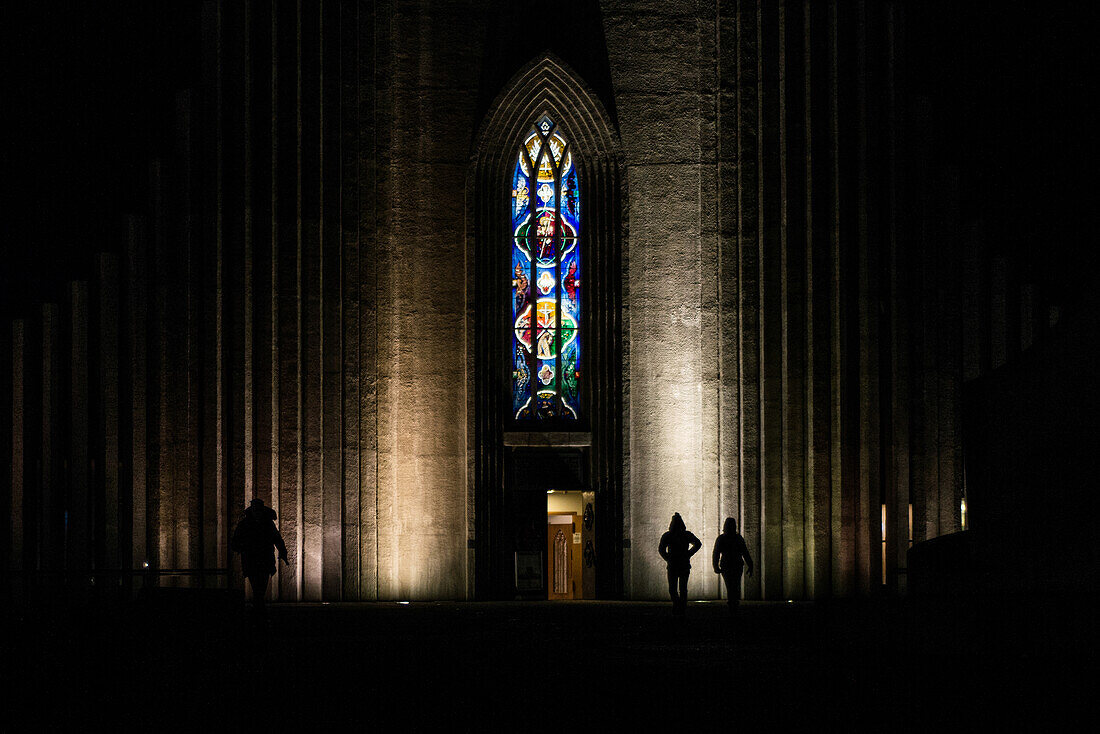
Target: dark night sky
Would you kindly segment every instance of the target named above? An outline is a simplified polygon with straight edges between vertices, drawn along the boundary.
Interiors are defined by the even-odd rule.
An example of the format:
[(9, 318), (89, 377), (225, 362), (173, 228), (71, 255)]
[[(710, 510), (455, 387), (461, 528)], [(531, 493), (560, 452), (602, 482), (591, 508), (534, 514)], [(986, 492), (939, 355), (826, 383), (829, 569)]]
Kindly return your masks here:
[(992, 249), (1015, 255), (1025, 271), (1032, 271), (1053, 290), (1078, 290), (1095, 282), (1095, 236), (1090, 215), (1095, 206), (1096, 117), (1094, 73), (1098, 14), (1094, 3), (933, 0), (914, 4), (908, 31), (912, 88), (932, 99), (936, 162), (959, 166), (963, 220), (982, 218)]
[[(144, 208), (146, 163), (169, 140), (170, 108), (175, 91), (192, 84), (197, 68), (197, 1), (110, 0), (96, 3), (37, 2), (6, 7), (0, 20), (4, 59), (2, 98), (9, 130), (4, 148), (4, 201), (8, 204), (1, 237), (0, 314), (26, 313), (26, 302), (58, 297), (69, 278), (87, 277), (94, 252), (120, 246), (126, 213)], [(1091, 221), (1095, 152), (1093, 60), (1098, 15), (1092, 3), (1067, 3), (930, 0), (910, 4), (907, 40), (911, 49), (909, 85), (932, 100), (935, 161), (960, 167), (964, 219), (982, 217), (994, 246), (1016, 254), (1055, 289), (1078, 290), (1094, 281), (1096, 255)]]
[(0, 313), (25, 314), (35, 302), (59, 297), (68, 279), (89, 276), (93, 253), (121, 246), (126, 213), (143, 208), (147, 162), (167, 139), (164, 134), (174, 90), (188, 86), (196, 45), (195, 2), (151, 2), (139, 0), (110, 0), (106, 2), (41, 2), (7, 5), (0, 21), (4, 59), (3, 94), (8, 130), (4, 148), (4, 200), (8, 206), (0, 239), (4, 263), (0, 275)]

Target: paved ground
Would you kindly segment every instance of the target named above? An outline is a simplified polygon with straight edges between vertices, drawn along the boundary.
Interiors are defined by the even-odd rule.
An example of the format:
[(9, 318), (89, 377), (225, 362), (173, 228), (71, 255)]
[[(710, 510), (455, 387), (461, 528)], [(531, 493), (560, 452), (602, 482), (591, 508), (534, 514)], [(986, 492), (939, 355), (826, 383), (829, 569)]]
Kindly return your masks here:
[[(927, 724), (972, 721), (985, 729), (996, 721), (1020, 724), (1035, 717), (1050, 725), (1095, 696), (1095, 654), (1082, 630), (1091, 620), (1090, 608), (1069, 602), (1006, 605), (945, 603), (935, 605), (889, 600), (821, 604), (745, 603), (738, 619), (730, 621), (724, 603), (692, 603), (684, 620), (673, 619), (667, 604), (618, 602), (349, 604), (273, 606), (265, 623), (255, 623), (241, 606), (224, 597), (167, 594), (151, 601), (18, 612), (4, 625), (4, 689), (12, 695), (5, 720), (44, 725), (57, 720), (127, 724), (147, 730), (195, 724), (210, 732), (239, 727), (250, 702), (281, 729), (383, 726), (387, 729), (448, 731), (656, 729), (671, 721), (787, 729), (803, 723), (826, 729), (904, 730)], [(52, 694), (54, 703), (44, 709), (31, 701), (40, 693)]]

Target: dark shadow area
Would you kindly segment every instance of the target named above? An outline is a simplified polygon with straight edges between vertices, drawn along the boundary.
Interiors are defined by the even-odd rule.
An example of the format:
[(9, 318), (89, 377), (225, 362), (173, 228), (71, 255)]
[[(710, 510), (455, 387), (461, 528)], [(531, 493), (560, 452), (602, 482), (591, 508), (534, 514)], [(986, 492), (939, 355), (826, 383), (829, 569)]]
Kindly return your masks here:
[[(869, 600), (826, 604), (744, 603), (734, 625), (723, 602), (691, 603), (686, 621), (669, 620), (667, 603), (440, 603), (273, 606), (267, 625), (250, 622), (239, 597), (176, 590), (131, 604), (79, 609), (54, 607), (4, 621), (4, 687), (18, 707), (12, 714), (40, 723), (92, 720), (137, 726), (202, 725), (219, 728), (247, 722), (253, 709), (277, 725), (402, 725), (416, 731), (430, 721), (461, 732), (551, 728), (551, 712), (566, 706), (581, 731), (603, 726), (652, 728), (665, 719), (727, 721), (733, 714), (743, 726), (873, 727), (894, 730), (955, 724), (987, 727), (1035, 720), (1053, 728), (1072, 719), (1090, 691), (1091, 652), (1078, 636), (1095, 600), (1088, 597), (1052, 616), (1046, 599), (1010, 600), (986, 597), (961, 609), (925, 601)], [(45, 689), (57, 695), (49, 709), (34, 705), (32, 695)]]

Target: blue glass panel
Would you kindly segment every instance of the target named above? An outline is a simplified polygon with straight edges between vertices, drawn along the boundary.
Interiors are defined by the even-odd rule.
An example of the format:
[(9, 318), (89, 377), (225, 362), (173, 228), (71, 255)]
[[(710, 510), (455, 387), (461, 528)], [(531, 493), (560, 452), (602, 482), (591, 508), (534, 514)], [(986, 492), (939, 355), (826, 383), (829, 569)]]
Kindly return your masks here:
[(512, 181), (510, 220), (513, 232), (511, 248), (511, 310), (512, 414), (518, 421), (577, 421), (580, 411), (580, 289), (581, 277), (579, 239), (581, 221), (579, 179), (569, 141), (548, 117), (542, 117), (519, 146)]
[(562, 201), (561, 212), (567, 230), (572, 230), (572, 235), (567, 234), (564, 236), (578, 236), (580, 231), (580, 198), (576, 170), (572, 166), (567, 174), (563, 174), (562, 191)]
[(514, 171), (511, 202), (512, 216), (512, 224), (513, 230), (525, 219), (528, 213), (531, 193), (529, 179), (523, 170), (523, 162), (521, 154)]
[(525, 352), (518, 339), (513, 341), (513, 388), (512, 393), (513, 413), (518, 413), (530, 400), (531, 390), (529, 369)]
[(530, 303), (531, 292), (529, 259), (526, 254), (518, 245), (513, 244), (512, 251), (512, 317), (513, 321), (523, 311), (525, 306)]
[(576, 419), (579, 412), (579, 366), (580, 348), (579, 339), (574, 339), (563, 347), (561, 382), (561, 394), (563, 405), (562, 417)]

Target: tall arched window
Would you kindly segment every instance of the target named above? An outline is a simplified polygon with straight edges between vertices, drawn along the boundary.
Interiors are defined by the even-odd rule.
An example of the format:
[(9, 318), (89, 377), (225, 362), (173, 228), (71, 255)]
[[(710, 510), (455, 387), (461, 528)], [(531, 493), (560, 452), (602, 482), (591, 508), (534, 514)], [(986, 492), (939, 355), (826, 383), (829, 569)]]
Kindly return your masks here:
[(520, 143), (512, 179), (511, 216), (512, 286), (511, 290), (512, 356), (512, 414), (516, 420), (542, 422), (579, 420), (580, 345), (580, 192), (573, 151), (567, 137), (549, 116), (542, 116)]

